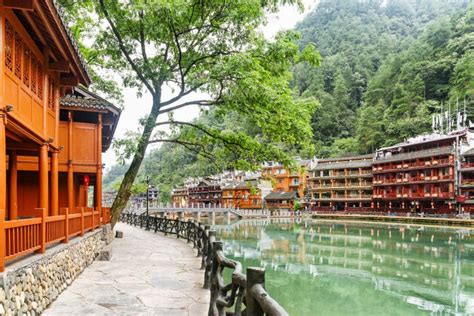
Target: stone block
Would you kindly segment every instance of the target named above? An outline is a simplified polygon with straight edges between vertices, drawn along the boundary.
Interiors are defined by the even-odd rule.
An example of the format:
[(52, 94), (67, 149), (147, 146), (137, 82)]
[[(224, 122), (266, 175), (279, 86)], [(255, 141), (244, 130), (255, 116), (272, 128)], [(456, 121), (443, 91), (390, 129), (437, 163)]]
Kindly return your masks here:
[(118, 231), (117, 229), (115, 237), (118, 238), (123, 238), (123, 232), (122, 231)]
[(112, 257), (112, 245), (108, 244), (110, 245), (105, 245), (99, 253), (99, 255), (97, 258), (98, 261), (110, 261)]
[(112, 229), (110, 224), (106, 224), (102, 229), (102, 241), (106, 241), (105, 242), (107, 245), (111, 243), (112, 242), (114, 237)]

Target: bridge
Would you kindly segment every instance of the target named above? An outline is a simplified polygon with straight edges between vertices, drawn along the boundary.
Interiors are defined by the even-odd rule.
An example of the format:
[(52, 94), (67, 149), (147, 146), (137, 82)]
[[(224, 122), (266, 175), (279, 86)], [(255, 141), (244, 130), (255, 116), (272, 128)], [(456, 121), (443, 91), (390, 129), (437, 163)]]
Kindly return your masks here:
[[(267, 218), (271, 215), (282, 216), (286, 217), (289, 215), (288, 211), (281, 210), (272, 212), (267, 209), (241, 209), (218, 204), (209, 205), (197, 204), (191, 204), (187, 206), (172, 204), (150, 204), (148, 208), (149, 214), (158, 214), (161, 216), (174, 215), (180, 218), (184, 218), (186, 214), (192, 215), (198, 220), (200, 220), (201, 215), (205, 214), (210, 217), (212, 222), (214, 222), (216, 214), (223, 214), (226, 223), (230, 222), (232, 216), (238, 219), (249, 218)], [(126, 208), (126, 213), (141, 215), (146, 213), (147, 208), (145, 203), (140, 203), (132, 205)]]

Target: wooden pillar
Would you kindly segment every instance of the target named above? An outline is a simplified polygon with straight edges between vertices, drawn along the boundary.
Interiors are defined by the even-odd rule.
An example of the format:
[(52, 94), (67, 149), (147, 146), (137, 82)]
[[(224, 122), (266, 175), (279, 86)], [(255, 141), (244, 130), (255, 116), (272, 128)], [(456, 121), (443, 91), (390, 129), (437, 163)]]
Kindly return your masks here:
[(59, 162), (58, 156), (59, 156), (57, 151), (54, 151), (51, 155), (51, 194), (50, 192), (51, 200), (51, 215), (54, 216), (58, 215), (58, 184), (59, 180), (58, 176)]
[(98, 154), (97, 160), (98, 164), (97, 165), (95, 195), (95, 202), (97, 210), (99, 211), (100, 217), (105, 218), (104, 214), (102, 214), (102, 114), (98, 113), (98, 129), (97, 138), (98, 136), (97, 145), (98, 143), (97, 156)]
[(68, 208), (69, 213), (74, 213), (75, 209), (74, 196), (74, 179), (72, 154), (73, 146), (73, 120), (71, 110), (68, 113), (68, 160), (67, 179), (68, 201)]
[(48, 144), (44, 144), (40, 146), (39, 155), (39, 208), (47, 210), (49, 209), (48, 204), (49, 204), (48, 197)]
[(5, 122), (6, 119), (5, 114), (0, 114), (0, 272), (4, 272), (5, 252), (6, 248), (5, 227), (5, 220), (6, 198), (6, 145)]
[(18, 218), (17, 187), (17, 181), (18, 177), (17, 170), (17, 154), (15, 150), (10, 152), (9, 159), (9, 173), (10, 177), (9, 182), (9, 220), (15, 220)]
[(68, 164), (67, 176), (67, 180), (68, 200), (68, 208), (70, 213), (74, 213), (74, 180), (72, 163)]

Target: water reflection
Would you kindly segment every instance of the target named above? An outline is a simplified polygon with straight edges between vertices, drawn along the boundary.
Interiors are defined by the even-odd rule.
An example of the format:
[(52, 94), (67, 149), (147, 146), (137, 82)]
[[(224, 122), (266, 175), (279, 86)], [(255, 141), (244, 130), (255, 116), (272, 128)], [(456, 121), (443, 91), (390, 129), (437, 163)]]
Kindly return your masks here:
[(386, 225), (317, 221), (295, 221), (288, 219), (241, 221), (227, 225), (214, 226), (224, 243), (224, 250), (227, 256), (238, 259), (246, 266), (264, 266), (267, 270), (267, 286), (271, 293), (293, 315), (359, 315), (377, 314), (404, 315), (425, 313), (438, 314), (474, 314), (474, 231), (467, 229), (457, 229), (408, 225)]

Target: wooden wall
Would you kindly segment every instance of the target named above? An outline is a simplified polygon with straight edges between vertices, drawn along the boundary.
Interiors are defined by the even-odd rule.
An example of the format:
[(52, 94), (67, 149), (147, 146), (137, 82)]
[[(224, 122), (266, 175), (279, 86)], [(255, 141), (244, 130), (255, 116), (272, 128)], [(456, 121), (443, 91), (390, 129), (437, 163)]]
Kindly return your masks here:
[(33, 132), (36, 136), (45, 140), (52, 139), (52, 145), (56, 147), (58, 143), (56, 125), (59, 102), (59, 73), (48, 72), (45, 65), (48, 61), (37, 47), (26, 31), (13, 13), (9, 11), (3, 11), (2, 21), (3, 31), (3, 72), (2, 78), (3, 84), (3, 89), (2, 93), (4, 105), (13, 106), (13, 110), (7, 114), (27, 130)]
[(18, 171), (18, 178), (18, 215), (19, 217), (26, 216), (33, 214), (34, 209), (38, 207), (39, 199), (38, 176), (38, 172)]
[[(74, 168), (74, 172), (81, 172), (96, 173), (99, 153), (98, 142), (99, 133), (97, 124), (87, 123), (73, 122), (72, 141), (73, 146), (72, 151), (72, 160)], [(68, 155), (69, 149), (69, 145), (68, 122), (61, 121), (59, 124), (59, 145), (63, 147), (59, 154), (60, 171), (64, 171), (67, 170)]]

